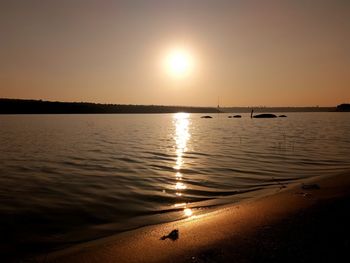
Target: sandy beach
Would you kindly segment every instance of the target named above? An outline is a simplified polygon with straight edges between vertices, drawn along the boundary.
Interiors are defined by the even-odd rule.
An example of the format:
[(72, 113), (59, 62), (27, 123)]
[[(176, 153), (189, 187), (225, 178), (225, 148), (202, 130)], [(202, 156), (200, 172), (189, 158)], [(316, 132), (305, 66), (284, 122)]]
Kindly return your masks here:
[[(39, 262), (316, 262), (339, 262), (342, 257), (349, 257), (347, 252), (350, 248), (350, 190), (350, 172), (330, 177), (317, 177), (301, 182), (291, 184), (284, 188), (278, 189), (269, 195), (252, 200), (242, 202), (199, 217), (194, 217), (181, 221), (146, 227), (116, 235), (111, 237), (83, 244), (35, 258)], [(161, 240), (162, 236), (169, 234), (174, 228), (180, 232), (176, 240), (167, 239)]]

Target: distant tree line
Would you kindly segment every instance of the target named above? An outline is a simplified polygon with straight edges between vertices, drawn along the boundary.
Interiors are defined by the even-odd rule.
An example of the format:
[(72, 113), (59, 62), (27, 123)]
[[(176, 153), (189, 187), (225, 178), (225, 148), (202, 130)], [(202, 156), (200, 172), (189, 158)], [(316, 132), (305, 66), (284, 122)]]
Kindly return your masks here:
[(344, 112), (350, 112), (350, 104), (341, 104), (337, 106), (337, 111)]
[(91, 103), (81, 102), (56, 102), (37, 100), (7, 99), (0, 99), (0, 114), (103, 114), (138, 113), (174, 113), (178, 112), (199, 113), (215, 113), (219, 112), (218, 109), (209, 107), (194, 107), (172, 106), (142, 105), (130, 105), (108, 104)]
[(320, 107), (316, 106), (314, 107), (226, 107), (220, 108), (223, 112), (232, 113), (250, 113), (252, 109), (253, 109), (255, 113), (259, 113), (284, 112), (334, 112), (336, 111), (336, 107)]
[(336, 107), (221, 107), (220, 109), (212, 107), (198, 107), (176, 106), (143, 105), (108, 104), (91, 103), (83, 102), (56, 102), (37, 100), (9, 99), (0, 98), (0, 114), (107, 114), (130, 113), (174, 113), (178, 112), (199, 113), (213, 113), (224, 112), (231, 113), (235, 112), (240, 113), (249, 113), (253, 108), (255, 112), (332, 112), (336, 111), (341, 112), (350, 112), (350, 104), (341, 104)]

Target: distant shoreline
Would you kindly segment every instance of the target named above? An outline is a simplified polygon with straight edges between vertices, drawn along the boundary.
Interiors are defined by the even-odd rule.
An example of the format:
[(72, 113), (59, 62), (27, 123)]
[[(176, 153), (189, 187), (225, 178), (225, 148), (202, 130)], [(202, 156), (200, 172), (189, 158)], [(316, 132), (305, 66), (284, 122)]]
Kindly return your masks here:
[(16, 99), (12, 99), (0, 98), (0, 114), (4, 115), (5, 114), (148, 114), (171, 113), (181, 112), (196, 113), (250, 113), (253, 108), (255, 112), (339, 112), (348, 111), (346, 107), (344, 111), (342, 106), (347, 104), (338, 105), (337, 107), (219, 107), (202, 107), (180, 106), (150, 105), (138, 105), (116, 104), (106, 104), (83, 102), (69, 102), (47, 101), (38, 100)]
[(82, 102), (57, 102), (37, 100), (7, 99), (0, 99), (0, 114), (146, 114), (169, 113), (183, 112), (194, 113), (219, 113), (219, 109), (208, 107), (200, 107), (178, 106), (147, 105), (137, 105), (115, 104), (105, 104)]

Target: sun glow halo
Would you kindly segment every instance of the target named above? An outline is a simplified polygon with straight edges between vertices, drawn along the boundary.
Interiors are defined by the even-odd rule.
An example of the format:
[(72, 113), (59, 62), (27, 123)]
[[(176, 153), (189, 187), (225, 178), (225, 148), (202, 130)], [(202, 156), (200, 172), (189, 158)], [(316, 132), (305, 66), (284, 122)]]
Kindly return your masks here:
[(178, 78), (182, 78), (188, 76), (191, 72), (193, 68), (193, 58), (191, 54), (188, 50), (184, 49), (175, 49), (168, 53), (166, 57), (165, 64), (166, 69), (171, 76)]

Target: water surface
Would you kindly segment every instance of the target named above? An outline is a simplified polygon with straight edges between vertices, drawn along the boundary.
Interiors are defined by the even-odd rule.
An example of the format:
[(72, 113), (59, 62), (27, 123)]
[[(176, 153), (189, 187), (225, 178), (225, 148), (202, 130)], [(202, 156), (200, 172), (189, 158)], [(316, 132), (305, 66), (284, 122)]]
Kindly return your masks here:
[(213, 119), (200, 119), (201, 114), (179, 114), (127, 115), (28, 115), (0, 116), (0, 230), (2, 234), (0, 251), (29, 251), (56, 248), (108, 235), (149, 224), (175, 220), (205, 212), (207, 208), (238, 201), (251, 196), (258, 190), (268, 188), (278, 189), (280, 185), (304, 178), (326, 174), (334, 174), (350, 169), (350, 115), (346, 113), (288, 113), (288, 118), (266, 119), (250, 119), (248, 113), (240, 119), (229, 119), (227, 114), (213, 114)]

